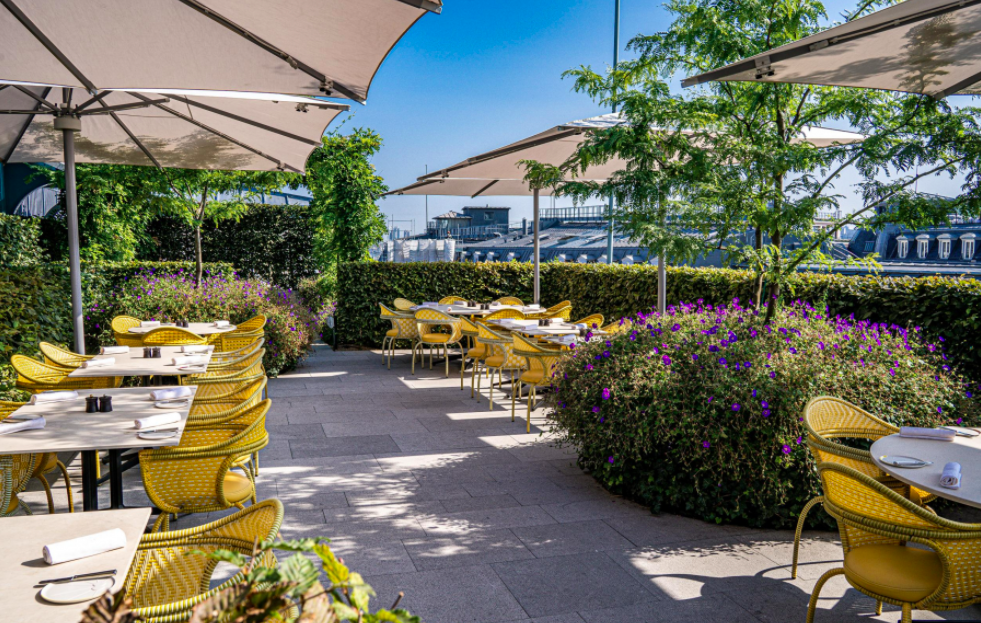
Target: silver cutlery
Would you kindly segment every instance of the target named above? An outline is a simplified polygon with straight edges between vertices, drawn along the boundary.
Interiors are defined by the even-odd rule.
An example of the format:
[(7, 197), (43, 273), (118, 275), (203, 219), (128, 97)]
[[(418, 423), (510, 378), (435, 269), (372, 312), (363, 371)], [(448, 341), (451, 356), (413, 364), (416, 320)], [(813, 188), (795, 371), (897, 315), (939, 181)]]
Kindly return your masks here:
[(116, 575), (117, 571), (116, 569), (112, 569), (82, 574), (76, 574), (76, 575), (38, 581), (37, 585), (42, 585), (71, 582), (79, 580), (94, 579), (106, 577), (112, 577)]

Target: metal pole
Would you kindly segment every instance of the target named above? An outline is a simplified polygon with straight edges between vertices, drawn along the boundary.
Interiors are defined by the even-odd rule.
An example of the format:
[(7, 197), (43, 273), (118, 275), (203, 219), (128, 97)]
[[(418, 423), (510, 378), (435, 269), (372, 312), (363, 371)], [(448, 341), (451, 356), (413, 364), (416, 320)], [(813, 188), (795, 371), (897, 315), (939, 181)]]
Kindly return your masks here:
[(666, 314), (666, 263), (664, 254), (663, 253), (658, 256), (658, 292), (657, 296), (658, 310), (660, 314)]
[[(424, 225), (426, 234), (426, 237), (428, 237), (428, 225), (429, 221), (428, 216), (428, 193), (425, 197), (425, 221)], [(425, 171), (428, 176), (428, 164), (425, 164)]]
[(534, 304), (540, 304), (540, 245), (539, 232), (540, 228), (539, 215), (539, 196), (540, 192), (537, 188), (533, 190), (533, 225), (534, 229), (533, 244), (533, 260), (534, 264), (533, 287)]
[(74, 134), (82, 129), (79, 117), (61, 116), (55, 119), (54, 128), (63, 131), (65, 164), (65, 191), (69, 249), (69, 262), (75, 351), (80, 354), (85, 354), (83, 304), (82, 300), (78, 222), (78, 210), (76, 180)]
[[(612, 264), (614, 259), (613, 255), (614, 239), (614, 198), (612, 192), (609, 199), (608, 220), (607, 251), (607, 264)], [(613, 65), (614, 72), (618, 66), (619, 46), (620, 14), (620, 0), (615, 0), (614, 48)], [(617, 108), (615, 102), (612, 107), (612, 112), (617, 113)]]

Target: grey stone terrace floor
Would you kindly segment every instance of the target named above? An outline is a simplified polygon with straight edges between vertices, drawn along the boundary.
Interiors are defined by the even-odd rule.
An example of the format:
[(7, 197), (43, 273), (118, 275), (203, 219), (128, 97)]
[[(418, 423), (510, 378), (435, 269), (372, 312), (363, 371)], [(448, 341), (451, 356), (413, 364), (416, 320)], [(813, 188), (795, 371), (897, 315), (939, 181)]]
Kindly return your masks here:
[[(842, 559), (834, 533), (806, 534), (799, 580), (790, 580), (793, 532), (717, 526), (673, 515), (658, 515), (606, 492), (576, 466), (573, 454), (550, 444), (543, 410), (533, 415), (533, 434), (526, 435), (523, 421), (510, 422), (509, 401), (489, 412), (486, 399), (475, 401), (459, 389), (459, 366), (451, 365), (451, 379), (444, 379), (442, 368), (410, 374), (408, 355), (402, 351), (388, 371), (377, 352), (333, 352), (321, 346), (300, 369), (269, 382), (273, 405), (268, 424), (272, 444), (260, 454), (259, 498), (279, 497), (287, 507), (282, 537), (325, 536), (353, 570), (361, 572), (378, 593), (374, 607), (388, 607), (402, 590), (402, 605), (429, 623), (501, 622), (570, 623), (709, 621), (743, 622), (804, 622), (808, 597), (816, 579)], [(890, 606), (882, 617), (874, 617), (874, 601), (851, 589), (841, 576), (830, 581), (823, 591), (817, 623), (899, 620), (898, 611)], [(916, 613), (920, 620), (981, 619), (981, 610), (970, 609), (945, 614)], [(127, 473), (127, 504), (144, 501), (137, 469)], [(174, 528), (183, 528), (215, 518), (194, 516), (182, 518)], [(43, 494), (30, 493), (30, 502), (39, 513)], [(55, 496), (63, 506), (63, 488), (58, 484)]]

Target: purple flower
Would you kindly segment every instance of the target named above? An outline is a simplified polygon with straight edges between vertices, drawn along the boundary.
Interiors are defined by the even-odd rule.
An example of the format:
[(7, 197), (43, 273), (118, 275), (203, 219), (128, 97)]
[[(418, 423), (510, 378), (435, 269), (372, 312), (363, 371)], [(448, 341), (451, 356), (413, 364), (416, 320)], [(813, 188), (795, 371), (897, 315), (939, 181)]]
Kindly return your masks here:
[(587, 364), (585, 370), (588, 371), (592, 371), (594, 368), (595, 367), (591, 364)]
[(710, 396), (707, 400), (708, 403), (710, 403), (714, 400), (714, 396)]
[(758, 390), (754, 389), (752, 391), (752, 397), (756, 398), (757, 396), (757, 391)]
[(768, 418), (770, 416), (771, 412), (769, 409), (764, 409), (762, 412), (762, 414), (764, 418)]
[(611, 355), (609, 351), (604, 351), (603, 353), (603, 357), (608, 358), (611, 356)]
[(681, 329), (681, 328), (680, 324), (675, 324), (671, 327), (671, 331), (675, 332)]
[(782, 446), (782, 450), (785, 455), (789, 455), (790, 454), (792, 450), (790, 446), (786, 444)]
[(608, 458), (608, 462), (611, 464), (615, 463), (614, 462), (614, 458), (615, 457), (611, 456)]
[(611, 397), (611, 390), (608, 388), (604, 388), (602, 391), (602, 396), (603, 400), (609, 400)]
[(711, 443), (708, 441), (703, 441), (702, 443), (702, 447), (705, 448), (709, 448), (711, 447)]
[(719, 364), (724, 366), (727, 365), (727, 361), (725, 358), (721, 358), (717, 361), (719, 361)]
[(762, 408), (766, 409), (769, 408), (769, 405), (767, 401), (763, 400), (761, 403)]
[(776, 376), (775, 372), (771, 371), (769, 375), (771, 379), (775, 379), (776, 377)]
[(592, 412), (597, 414), (600, 413), (600, 409), (601, 410), (599, 406), (596, 406), (592, 407)]
[(663, 355), (662, 357), (662, 361), (664, 365), (671, 365), (672, 361), (668, 355)]
[(731, 408), (733, 412), (739, 411), (741, 407), (738, 403), (734, 403)]
[(692, 354), (692, 357), (693, 361), (697, 361), (698, 359), (698, 355), (696, 354)]

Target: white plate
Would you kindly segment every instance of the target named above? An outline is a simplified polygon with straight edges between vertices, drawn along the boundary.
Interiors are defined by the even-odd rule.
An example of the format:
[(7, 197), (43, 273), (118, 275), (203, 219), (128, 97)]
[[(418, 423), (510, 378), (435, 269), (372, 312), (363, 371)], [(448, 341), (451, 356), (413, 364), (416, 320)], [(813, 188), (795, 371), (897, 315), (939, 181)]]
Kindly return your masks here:
[(163, 440), (172, 438), (176, 436), (178, 432), (177, 430), (162, 430), (164, 431), (152, 432), (139, 432), (137, 436), (141, 439), (150, 440)]
[(192, 364), (190, 365), (185, 365), (177, 366), (177, 369), (182, 370), (189, 370), (205, 372), (207, 368), (207, 364)]
[(928, 466), (933, 464), (932, 462), (912, 457), (904, 456), (888, 456), (884, 455), (880, 457), (880, 461), (893, 467), (911, 469), (916, 469)]
[(976, 437), (981, 435), (979, 431), (974, 429), (956, 426), (945, 426), (940, 428), (942, 428), (950, 430), (954, 430), (958, 436), (967, 437)]
[(103, 579), (80, 580), (69, 582), (50, 584), (44, 586), (40, 592), (40, 596), (48, 602), (58, 604), (71, 604), (93, 600), (99, 597), (114, 586), (114, 578), (101, 578)]
[(182, 408), (188, 406), (188, 400), (177, 400), (173, 401), (163, 401), (155, 402), (154, 405), (155, 408), (165, 409), (169, 409)]

